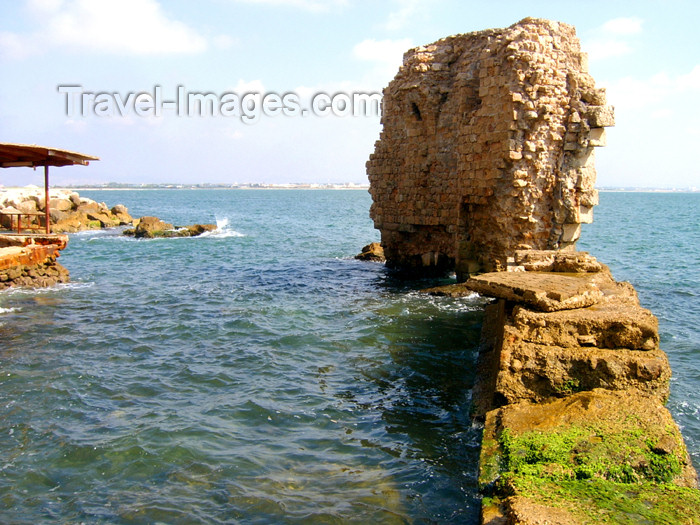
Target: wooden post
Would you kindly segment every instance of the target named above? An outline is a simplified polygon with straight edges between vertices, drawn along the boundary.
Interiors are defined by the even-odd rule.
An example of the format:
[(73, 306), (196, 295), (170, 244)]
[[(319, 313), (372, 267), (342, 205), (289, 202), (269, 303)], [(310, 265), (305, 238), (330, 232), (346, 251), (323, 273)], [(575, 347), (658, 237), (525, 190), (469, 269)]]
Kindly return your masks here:
[(49, 197), (49, 166), (45, 164), (44, 169), (45, 195), (45, 230), (46, 234), (50, 234), (50, 220)]

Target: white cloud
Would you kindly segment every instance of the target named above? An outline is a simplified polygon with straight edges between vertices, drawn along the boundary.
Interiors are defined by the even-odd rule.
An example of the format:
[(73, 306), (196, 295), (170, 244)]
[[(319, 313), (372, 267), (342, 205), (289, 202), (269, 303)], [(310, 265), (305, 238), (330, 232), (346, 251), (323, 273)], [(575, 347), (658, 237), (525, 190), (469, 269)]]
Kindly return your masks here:
[(410, 39), (404, 38), (405, 39), (392, 40), (388, 39), (384, 40), (367, 39), (355, 45), (352, 52), (355, 58), (372, 63), (374, 66), (372, 70), (368, 72), (369, 76), (365, 79), (365, 83), (370, 85), (383, 86), (394, 77), (403, 62), (403, 54), (413, 46)]
[(417, 5), (419, 0), (399, 0), (401, 5), (399, 9), (390, 13), (386, 25), (386, 29), (393, 31), (399, 30), (405, 27), (409, 21), (416, 12)]
[(425, 16), (430, 6), (435, 3), (435, 0), (394, 0), (394, 3), (398, 5), (397, 9), (389, 13), (388, 19), (384, 25), (384, 29), (391, 31), (397, 31), (405, 29), (411, 22)]
[(594, 31), (591, 38), (585, 42), (584, 49), (589, 55), (592, 60), (602, 60), (607, 58), (623, 56), (632, 53), (634, 49), (629, 40), (630, 37), (641, 33), (642, 29), (643, 20), (635, 17), (622, 17), (613, 19), (607, 21)]
[(602, 27), (602, 31), (607, 34), (614, 35), (631, 35), (641, 33), (642, 29), (643, 20), (635, 17), (622, 17), (618, 18), (612, 19), (604, 23)]
[(37, 49), (36, 42), (30, 39), (26, 39), (21, 36), (14, 33), (2, 31), (4, 32), (0, 32), (0, 57), (16, 59), (21, 60), (36, 53)]
[(666, 129), (680, 131), (700, 119), (700, 113), (695, 102), (700, 95), (700, 65), (696, 65), (688, 74), (672, 75), (661, 72), (646, 78), (624, 77), (606, 85), (608, 103), (614, 104), (617, 117), (617, 127), (631, 126), (637, 129), (645, 129), (652, 125), (653, 121), (662, 119), (667, 121)]
[(265, 93), (265, 88), (261, 80), (257, 79), (250, 81), (246, 81), (239, 79), (236, 85), (232, 90), (234, 92), (238, 94), (253, 93)]
[(244, 138), (244, 134), (238, 129), (233, 129), (229, 127), (223, 131), (223, 132), (226, 137), (231, 139), (234, 140), (239, 140), (243, 138)]
[(232, 48), (239, 44), (239, 40), (228, 35), (219, 35), (213, 38), (213, 43), (216, 48), (223, 50), (227, 50)]
[(413, 46), (410, 39), (405, 38), (398, 40), (383, 40), (367, 39), (355, 45), (353, 49), (353, 55), (358, 59), (386, 64), (396, 68), (402, 63), (404, 52)]
[(267, 5), (278, 7), (287, 7), (296, 8), (312, 12), (326, 12), (338, 7), (342, 7), (348, 4), (347, 0), (237, 0), (235, 1), (252, 4)]
[(632, 53), (632, 47), (627, 42), (612, 40), (595, 40), (585, 45), (584, 49), (593, 60), (602, 60), (607, 58), (623, 56)]
[(678, 86), (682, 89), (687, 90), (691, 90), (700, 91), (700, 65), (696, 65), (688, 74), (679, 76), (678, 81)]
[(207, 47), (206, 39), (182, 22), (169, 18), (156, 0), (29, 0), (28, 11), (36, 17), (39, 27), (36, 32), (28, 34), (6, 33), (0, 34), (0, 55), (18, 59), (53, 48), (123, 55), (195, 54), (204, 51)]

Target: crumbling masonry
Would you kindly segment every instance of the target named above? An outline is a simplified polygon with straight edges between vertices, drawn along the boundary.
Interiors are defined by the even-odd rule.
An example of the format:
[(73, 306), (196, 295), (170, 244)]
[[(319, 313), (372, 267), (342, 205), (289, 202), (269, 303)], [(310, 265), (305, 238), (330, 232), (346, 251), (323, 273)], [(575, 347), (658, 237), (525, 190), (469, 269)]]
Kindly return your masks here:
[(460, 280), (476, 272), (505, 270), (512, 262), (516, 250), (574, 250), (582, 223), (592, 222), (592, 208), (599, 200), (595, 189), (594, 148), (605, 145), (605, 127), (614, 125), (613, 108), (605, 105), (605, 90), (596, 88), (572, 25), (528, 18), (510, 27), (453, 36), (408, 51), (397, 75), (384, 92), (381, 136), (367, 164), (372, 198), (371, 216), (381, 235), (388, 266), (423, 275), (455, 270)]

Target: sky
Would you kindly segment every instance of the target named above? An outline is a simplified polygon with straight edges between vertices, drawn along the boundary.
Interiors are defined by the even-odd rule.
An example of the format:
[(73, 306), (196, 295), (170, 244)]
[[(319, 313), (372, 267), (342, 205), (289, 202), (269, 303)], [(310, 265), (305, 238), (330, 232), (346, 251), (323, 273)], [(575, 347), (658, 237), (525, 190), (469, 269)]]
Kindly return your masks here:
[[(700, 170), (694, 156), (700, 141), (700, 45), (695, 35), (700, 14), (700, 1), (565, 1), (349, 0), (0, 0), (0, 142), (39, 144), (99, 156), (100, 162), (51, 170), (53, 185), (108, 183), (367, 183), (365, 164), (380, 134), (380, 117), (374, 113), (352, 115), (352, 94), (379, 94), (399, 69), (404, 51), (450, 35), (510, 25), (530, 15), (574, 24), (598, 86), (607, 88), (608, 102), (616, 107), (616, 127), (608, 129), (608, 146), (595, 151), (599, 187), (700, 188)], [(43, 184), (43, 173), (26, 168), (1, 170), (0, 185)], [(211, 104), (202, 111), (174, 104), (178, 94), (211, 93)], [(309, 104), (319, 100), (317, 115)]]

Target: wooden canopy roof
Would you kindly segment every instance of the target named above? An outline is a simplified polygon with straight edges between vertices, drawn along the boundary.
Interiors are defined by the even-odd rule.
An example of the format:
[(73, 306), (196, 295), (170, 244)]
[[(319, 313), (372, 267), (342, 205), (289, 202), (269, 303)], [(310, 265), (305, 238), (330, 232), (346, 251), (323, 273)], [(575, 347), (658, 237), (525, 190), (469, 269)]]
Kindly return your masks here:
[[(44, 180), (45, 202), (44, 209), (46, 234), (50, 234), (49, 166), (88, 165), (90, 160), (99, 160), (99, 158), (71, 151), (35, 145), (31, 145), (7, 143), (0, 143), (0, 167), (4, 168), (15, 167), (44, 167)], [(21, 229), (21, 213), (17, 220), (18, 234)]]
[(88, 165), (89, 161), (99, 160), (99, 158), (71, 151), (35, 145), (31, 145), (7, 143), (0, 143), (0, 167), (6, 168), (11, 167), (63, 166), (72, 165)]

